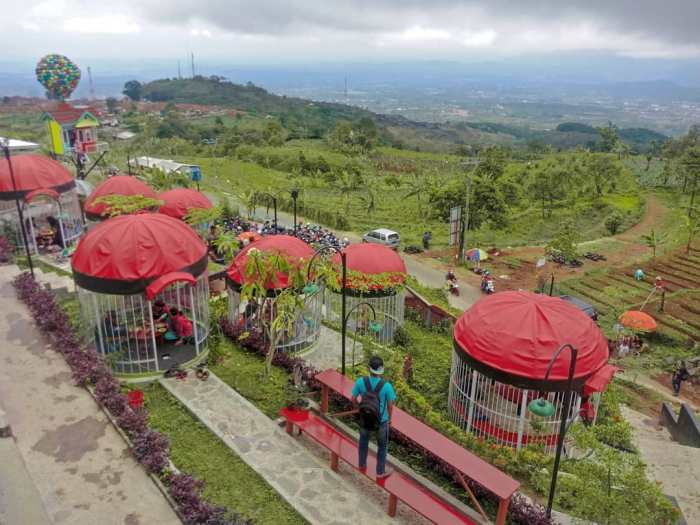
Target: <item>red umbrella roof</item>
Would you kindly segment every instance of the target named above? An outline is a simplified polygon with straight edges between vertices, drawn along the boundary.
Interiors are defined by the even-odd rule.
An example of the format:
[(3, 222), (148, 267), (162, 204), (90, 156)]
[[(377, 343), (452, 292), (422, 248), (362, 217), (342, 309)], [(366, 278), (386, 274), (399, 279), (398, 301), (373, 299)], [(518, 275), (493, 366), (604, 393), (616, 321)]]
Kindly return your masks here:
[(622, 314), (619, 319), (620, 323), (625, 327), (635, 331), (654, 332), (657, 328), (657, 323), (655, 319), (645, 312), (635, 310), (631, 310)]
[(206, 270), (208, 261), (207, 247), (195, 231), (183, 222), (161, 214), (136, 214), (111, 218), (94, 227), (80, 240), (72, 257), (72, 267), (76, 285), (99, 293), (122, 294), (133, 294), (143, 292), (150, 283), (160, 277), (173, 272), (185, 272), (197, 277)]
[(564, 350), (556, 360), (546, 386), (541, 385), (550, 360), (561, 344), (570, 343), (578, 349), (578, 357), (574, 376), (577, 388), (581, 388), (586, 379), (605, 365), (609, 356), (607, 340), (594, 322), (579, 309), (560, 298), (520, 291), (507, 291), (484, 297), (478, 301), (458, 319), (454, 329), (455, 349), (477, 370), (502, 382), (525, 388), (532, 388), (540, 390), (560, 390), (565, 386), (570, 364), (570, 350)]
[[(290, 260), (305, 261), (309, 261), (314, 254), (314, 250), (307, 244), (295, 237), (287, 235), (270, 235), (251, 243), (238, 254), (230, 266), (227, 273), (228, 277), (235, 283), (239, 285), (243, 285), (248, 257), (248, 252), (252, 249), (257, 249), (263, 252), (284, 255)], [(274, 283), (270, 283), (269, 289), (279, 289), (286, 288), (289, 284), (288, 275), (279, 273)]]
[(177, 188), (160, 193), (158, 197), (164, 204), (160, 207), (159, 212), (177, 219), (183, 219), (188, 214), (190, 209), (196, 208), (201, 209), (209, 209), (213, 207), (211, 202), (202, 192), (187, 188)]
[[(397, 252), (385, 246), (379, 244), (363, 243), (350, 244), (345, 248), (347, 267), (350, 272), (367, 275), (375, 275), (388, 273), (395, 275), (397, 283), (401, 283), (405, 280), (406, 268), (405, 263)], [(341, 256), (337, 252), (332, 259), (333, 264), (341, 265)], [(350, 276), (348, 284), (348, 287), (352, 289), (354, 280), (362, 280), (359, 276), (354, 277)]]
[(8, 163), (6, 159), (0, 160), (0, 200), (11, 200), (16, 197), (23, 198), (30, 192), (38, 190), (53, 190), (61, 194), (75, 188), (75, 180), (69, 171), (59, 162), (45, 156), (34, 154), (20, 154), (11, 158), (17, 192), (14, 191)]
[(122, 195), (126, 196), (137, 195), (141, 195), (148, 198), (157, 198), (156, 193), (144, 182), (132, 176), (122, 174), (110, 177), (105, 180), (96, 186), (92, 193), (86, 198), (84, 209), (87, 217), (91, 219), (98, 220), (106, 218), (108, 210), (106, 203), (94, 203), (98, 198), (113, 195)]

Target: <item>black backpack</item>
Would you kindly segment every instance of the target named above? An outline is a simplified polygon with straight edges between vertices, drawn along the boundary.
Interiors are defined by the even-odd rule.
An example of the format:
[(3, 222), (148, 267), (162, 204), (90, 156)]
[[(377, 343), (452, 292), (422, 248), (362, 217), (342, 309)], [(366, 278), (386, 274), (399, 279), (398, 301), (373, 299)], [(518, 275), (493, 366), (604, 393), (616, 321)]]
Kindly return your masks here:
[(379, 394), (386, 382), (381, 378), (373, 390), (369, 377), (364, 377), (365, 391), (362, 395), (361, 401), (359, 405), (359, 420), (361, 428), (368, 430), (377, 430), (381, 422), (381, 406)]

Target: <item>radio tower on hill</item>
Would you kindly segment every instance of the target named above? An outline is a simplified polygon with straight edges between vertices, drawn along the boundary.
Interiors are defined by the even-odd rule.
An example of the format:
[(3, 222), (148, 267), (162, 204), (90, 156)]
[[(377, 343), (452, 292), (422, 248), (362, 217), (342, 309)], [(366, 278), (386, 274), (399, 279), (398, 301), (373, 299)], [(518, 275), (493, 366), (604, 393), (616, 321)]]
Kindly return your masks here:
[(93, 80), (92, 75), (91, 68), (89, 65), (87, 69), (88, 73), (89, 85), (90, 100), (95, 100), (95, 94)]

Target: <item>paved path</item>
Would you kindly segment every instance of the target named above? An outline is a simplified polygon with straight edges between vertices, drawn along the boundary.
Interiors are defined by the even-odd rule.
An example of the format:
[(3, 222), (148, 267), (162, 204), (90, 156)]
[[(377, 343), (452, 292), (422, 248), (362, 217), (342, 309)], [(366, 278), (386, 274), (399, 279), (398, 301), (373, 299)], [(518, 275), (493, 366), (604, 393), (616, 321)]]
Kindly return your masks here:
[[(325, 370), (330, 368), (335, 369), (341, 367), (342, 353), (341, 349), (342, 341), (341, 333), (324, 325), (321, 329), (320, 335), (318, 340), (313, 346), (311, 350), (302, 352), (300, 355), (305, 361), (320, 370)], [(354, 364), (362, 363), (364, 354), (362, 342), (355, 342), (349, 335), (346, 339), (346, 366), (351, 369), (353, 361), (353, 343), (354, 345)]]
[(423, 519), (414, 516), (402, 504), (396, 518), (392, 519), (386, 513), (387, 498), (383, 490), (345, 465), (338, 474), (330, 470), (326, 453), (309, 443), (305, 437), (299, 438), (292, 437), (243, 397), (212, 373), (208, 381), (201, 381), (190, 375), (186, 380), (160, 379), (161, 384), (177, 398), (197, 417), (252, 468), (257, 472), (303, 516), (314, 525), (332, 525), (424, 523)]
[(651, 478), (662, 484), (663, 492), (676, 498), (688, 524), (700, 524), (700, 454), (700, 448), (689, 447), (679, 444), (673, 440), (667, 430), (660, 425), (658, 421), (653, 420), (642, 414), (623, 406), (623, 416), (634, 427), (634, 439), (647, 466), (648, 473)]
[[(86, 391), (73, 385), (70, 371), (61, 356), (47, 348), (25, 308), (14, 296), (14, 291), (8, 281), (10, 269), (5, 268), (0, 277), (0, 304), (2, 308), (0, 319), (0, 400), (16, 440), (17, 448), (49, 516), (54, 524), (87, 525), (153, 525), (178, 524), (179, 520), (155, 485), (131, 456), (124, 442)], [(8, 473), (3, 464), (0, 468), (0, 478)], [(9, 521), (7, 525), (29, 525)]]

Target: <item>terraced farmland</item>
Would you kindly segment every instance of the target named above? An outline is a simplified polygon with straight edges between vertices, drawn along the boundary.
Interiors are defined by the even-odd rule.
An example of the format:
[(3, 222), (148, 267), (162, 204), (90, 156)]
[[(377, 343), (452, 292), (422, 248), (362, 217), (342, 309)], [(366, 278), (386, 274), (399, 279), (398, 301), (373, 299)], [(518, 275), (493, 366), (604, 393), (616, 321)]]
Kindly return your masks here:
[[(605, 272), (592, 272), (582, 278), (564, 281), (559, 286), (560, 292), (580, 297), (594, 305), (602, 315), (612, 319), (625, 310), (639, 308), (652, 291), (655, 277), (660, 275), (665, 281), (668, 289), (663, 312), (659, 312), (660, 295), (654, 294), (643, 310), (657, 320), (660, 331), (679, 337), (700, 340), (700, 249), (693, 248), (688, 255), (682, 250), (651, 260), (638, 266), (621, 268), (612, 268)], [(644, 281), (636, 281), (633, 276), (636, 268), (642, 268), (646, 275)]]

